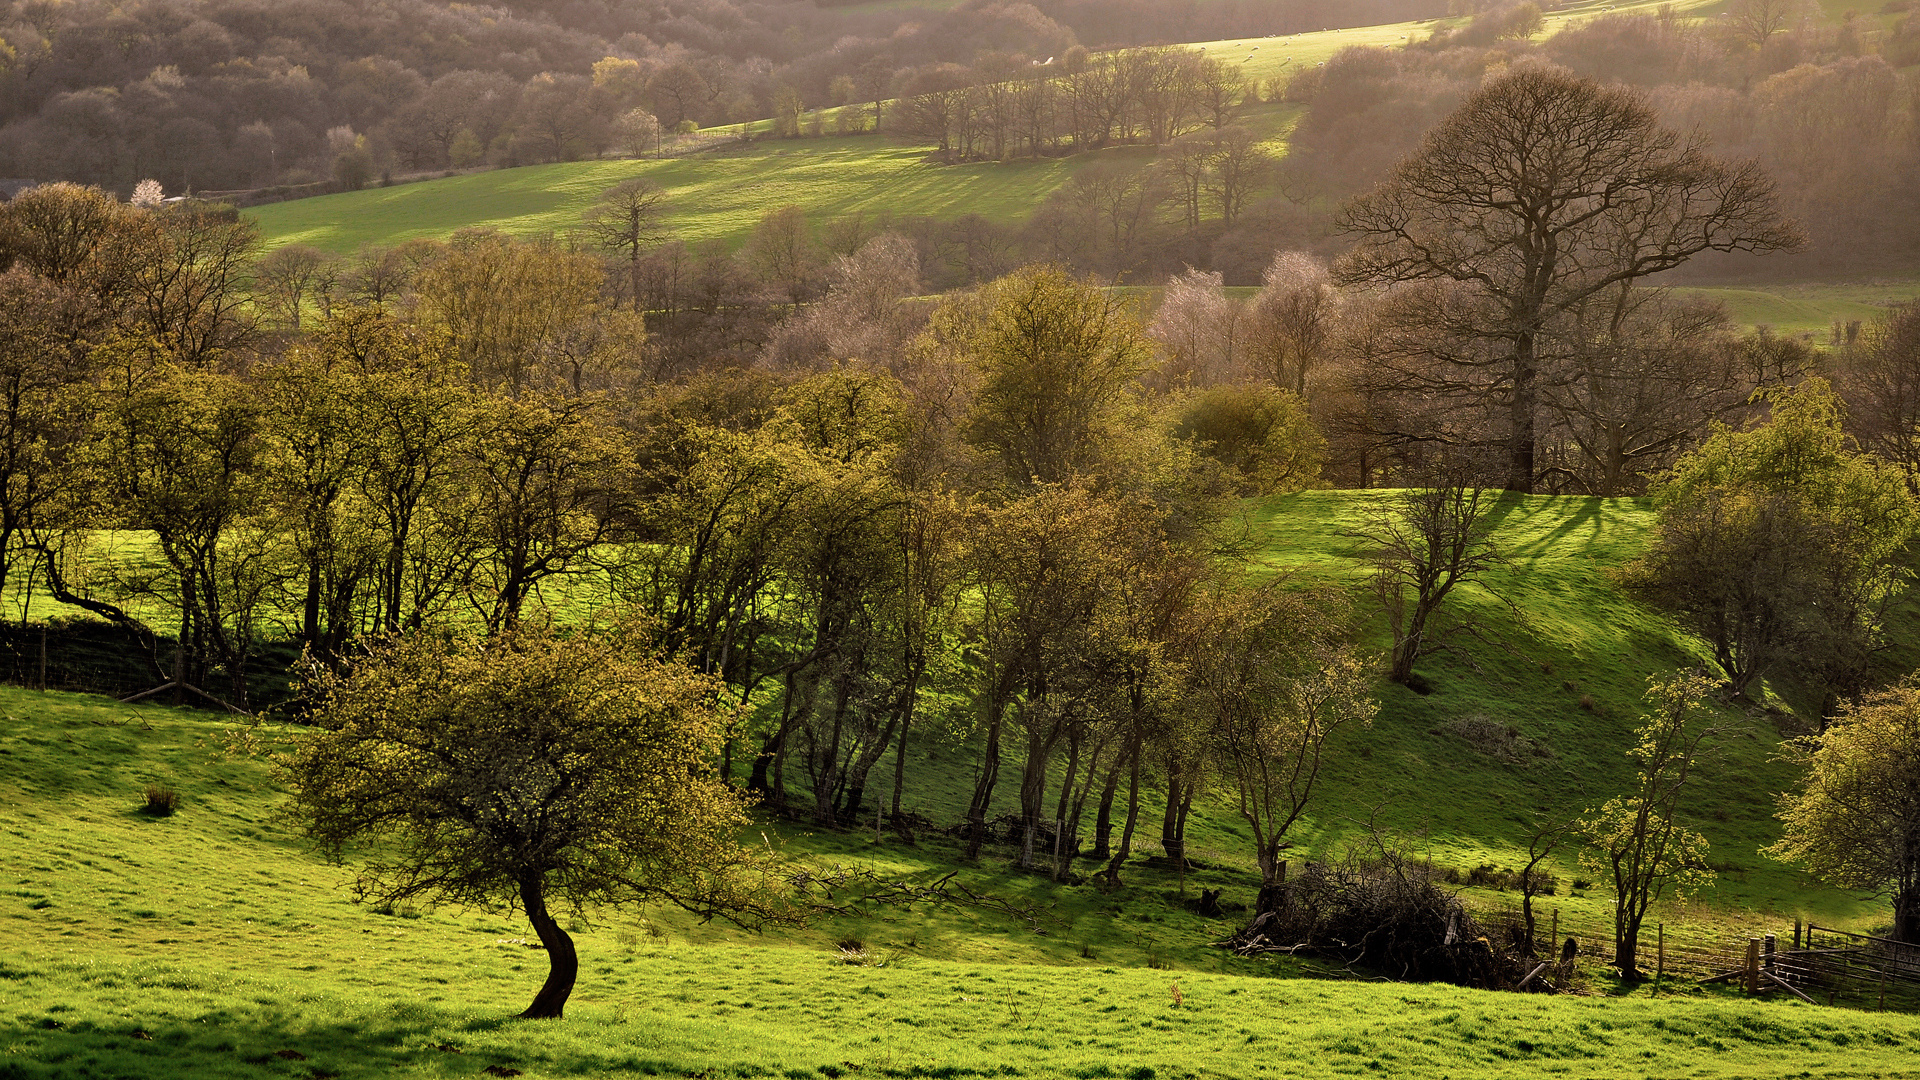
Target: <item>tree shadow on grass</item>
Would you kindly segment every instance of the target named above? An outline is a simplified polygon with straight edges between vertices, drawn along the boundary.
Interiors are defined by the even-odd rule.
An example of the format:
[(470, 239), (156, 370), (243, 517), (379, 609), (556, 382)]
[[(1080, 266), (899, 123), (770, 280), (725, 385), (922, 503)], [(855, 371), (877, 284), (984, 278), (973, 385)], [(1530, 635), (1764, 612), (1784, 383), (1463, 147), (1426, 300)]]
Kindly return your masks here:
[[(502, 1076), (561, 1077), (697, 1076), (700, 1068), (631, 1052), (625, 1047), (551, 1046), (546, 1039), (528, 1039), (516, 1049), (515, 1028), (534, 1034), (575, 1034), (577, 1044), (594, 1038), (584, 1029), (571, 1033), (546, 1021), (458, 1017), (404, 1005), (393, 1018), (355, 1017), (318, 1021), (308, 1016), (239, 1015), (220, 1009), (189, 1019), (170, 1017), (141, 1021), (137, 1007), (132, 1019), (111, 1023), (64, 1019), (64, 1013), (50, 1012), (36, 1020), (18, 1014), (0, 1025), (0, 1044), (11, 1051), (0, 1060), (0, 1080), (49, 1080), (70, 1077), (148, 1079), (166, 1077), (314, 1080), (391, 1075), (438, 1077)], [(714, 1070), (712, 1076), (747, 1075)]]

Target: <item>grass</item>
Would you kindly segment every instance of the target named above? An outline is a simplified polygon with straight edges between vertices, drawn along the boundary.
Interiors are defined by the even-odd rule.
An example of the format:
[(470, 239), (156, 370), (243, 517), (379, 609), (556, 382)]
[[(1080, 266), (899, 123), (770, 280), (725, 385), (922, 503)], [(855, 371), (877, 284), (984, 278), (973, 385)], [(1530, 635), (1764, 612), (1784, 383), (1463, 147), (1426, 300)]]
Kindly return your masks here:
[(1149, 158), (1152, 151), (1131, 148), (1067, 158), (947, 166), (928, 162), (924, 147), (898, 145), (880, 135), (757, 142), (695, 157), (654, 161), (600, 161), (530, 166), (272, 204), (253, 210), (269, 248), (297, 242), (344, 254), (368, 243), (392, 244), (415, 237), (442, 237), (460, 228), (485, 225), (523, 236), (571, 230), (601, 191), (629, 177), (647, 177), (667, 187), (671, 203), (667, 219), (677, 238), (695, 245), (712, 241), (737, 247), (764, 213), (790, 203), (802, 207), (815, 222), (856, 214), (953, 217), (976, 212), (1004, 222), (1022, 220), (1074, 172), (1104, 158)]
[[(188, 712), (0, 690), (0, 796), (8, 807), (0, 902), (0, 1078), (470, 1076), (494, 1066), (534, 1077), (675, 1076), (730, 1077), (1206, 1077), (1371, 1075), (1384, 1070), (1487, 1078), (1557, 1075), (1742, 1076), (1777, 1071), (1786, 1063), (1827, 1076), (1913, 1076), (1920, 1018), (1748, 1001), (1713, 990), (1678, 999), (1525, 998), (1437, 987), (1302, 977), (1302, 966), (1237, 960), (1188, 944), (1156, 970), (1098, 944), (1083, 958), (1068, 925), (1043, 937), (993, 919), (894, 910), (776, 940), (757, 940), (648, 913), (589, 912), (573, 926), (582, 952), (582, 977), (565, 1022), (513, 1022), (546, 968), (519, 920), (485, 913), (403, 908), (386, 915), (347, 902), (344, 873), (306, 856), (272, 817), (277, 798), (257, 761), (217, 756), (219, 721)], [(1168, 939), (1199, 939), (1141, 880), (1078, 921), (1154, 927)], [(139, 814), (140, 784), (158, 779), (182, 791), (179, 812), (162, 820)], [(833, 943), (857, 935), (885, 966), (848, 966)], [(982, 950), (969, 956), (935, 937), (944, 922)], [(817, 843), (812, 858), (838, 857), (856, 842), (841, 835)]]
[[(1137, 861), (1116, 893), (1012, 872), (1004, 851), (967, 866), (954, 843), (766, 824), (761, 835), (799, 861), (866, 866), (919, 881), (958, 869), (971, 886), (1043, 908), (1037, 927), (974, 908), (874, 909), (761, 939), (664, 910), (589, 910), (574, 917), (583, 970), (567, 1022), (511, 1022), (546, 971), (527, 926), (515, 915), (424, 907), (378, 912), (349, 902), (350, 871), (316, 861), (274, 815), (280, 800), (261, 761), (221, 755), (221, 717), (79, 696), (0, 689), (0, 927), (0, 1077), (473, 1075), (494, 1064), (536, 1076), (1338, 1076), (1397, 1070), (1423, 1076), (1728, 1076), (1807, 1071), (1826, 1076), (1915, 1076), (1920, 1019), (1750, 1000), (1681, 982), (1605, 998), (1520, 997), (1361, 980), (1311, 961), (1236, 959), (1213, 947), (1241, 916), (1205, 919), (1188, 902), (1204, 886), (1243, 906), (1255, 886), (1243, 828), (1216, 799), (1198, 808), (1189, 836), (1201, 865), (1186, 878)], [(1525, 618), (1482, 592), (1462, 597), (1503, 645), (1425, 664), (1430, 696), (1384, 686), (1379, 720), (1345, 740), (1298, 856), (1333, 853), (1366, 816), (1410, 832), (1434, 860), (1463, 870), (1486, 862), (1513, 867), (1531, 814), (1570, 811), (1618, 788), (1644, 677), (1693, 661), (1698, 645), (1619, 594), (1605, 572), (1639, 551), (1652, 515), (1644, 501), (1505, 497), (1494, 510), (1509, 567), (1491, 583)], [(1728, 730), (1689, 801), (1724, 873), (1709, 894), (1657, 909), (1671, 947), (1723, 945), (1801, 917), (1861, 929), (1885, 920), (1882, 907), (1812, 885), (1755, 853), (1773, 834), (1769, 795), (1792, 781), (1771, 755), (1779, 734), (1766, 715), (1728, 714)], [(1365, 592), (1365, 554), (1351, 534), (1387, 493), (1311, 492), (1248, 504), (1265, 573), (1293, 573)], [(967, 782), (965, 737), (938, 733), (913, 743), (910, 804), (938, 821), (954, 821)], [(1606, 889), (1567, 890), (1577, 866), (1560, 861), (1561, 890), (1541, 903), (1596, 956), (1610, 915)], [(1464, 715), (1515, 726), (1548, 753), (1515, 763), (1481, 752), (1447, 726)], [(149, 785), (178, 793), (171, 816), (143, 813)], [(1462, 894), (1484, 911), (1511, 903), (1510, 895), (1474, 888)], [(876, 965), (845, 964), (838, 942), (857, 939)], [(1625, 993), (1593, 968), (1592, 990)]]
[(1920, 279), (1901, 278), (1860, 282), (1771, 284), (1754, 287), (1701, 287), (1676, 290), (1720, 300), (1726, 305), (1732, 321), (1740, 327), (1767, 326), (1783, 334), (1812, 334), (1817, 342), (1826, 343), (1833, 320), (1838, 319), (1843, 323), (1854, 320), (1870, 323), (1893, 304), (1909, 302), (1920, 295)]

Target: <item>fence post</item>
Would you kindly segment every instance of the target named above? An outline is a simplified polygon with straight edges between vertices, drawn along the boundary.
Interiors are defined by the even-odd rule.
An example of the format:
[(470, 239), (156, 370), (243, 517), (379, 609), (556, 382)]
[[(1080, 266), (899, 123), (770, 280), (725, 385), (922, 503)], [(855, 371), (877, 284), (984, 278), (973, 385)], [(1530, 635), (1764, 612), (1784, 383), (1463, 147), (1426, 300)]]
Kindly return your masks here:
[(1775, 969), (1775, 957), (1777, 944), (1775, 934), (1768, 933), (1763, 936), (1763, 967), (1770, 973)]
[(1747, 947), (1745, 966), (1745, 978), (1746, 988), (1749, 994), (1758, 994), (1759, 988), (1760, 968), (1759, 964), (1760, 946), (1760, 938), (1750, 936)]
[(1552, 930), (1550, 938), (1550, 950), (1556, 954), (1562, 948), (1559, 932), (1559, 912), (1556, 907), (1552, 913)]
[(1796, 917), (1794, 925), (1794, 949), (1797, 951), (1803, 948), (1802, 941), (1802, 921)]
[(1654, 992), (1658, 993), (1661, 981), (1664, 975), (1665, 959), (1664, 930), (1664, 923), (1657, 923), (1657, 965)]

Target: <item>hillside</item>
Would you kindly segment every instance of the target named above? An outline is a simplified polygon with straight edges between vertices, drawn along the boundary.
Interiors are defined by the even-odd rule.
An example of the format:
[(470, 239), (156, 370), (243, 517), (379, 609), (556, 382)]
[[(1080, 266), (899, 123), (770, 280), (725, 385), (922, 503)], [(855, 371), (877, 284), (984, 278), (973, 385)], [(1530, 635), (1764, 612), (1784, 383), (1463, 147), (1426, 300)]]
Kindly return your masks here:
[[(1824, 1076), (1908, 1075), (1920, 1019), (1740, 1000), (1730, 991), (1668, 981), (1662, 997), (1526, 998), (1364, 981), (1308, 961), (1236, 959), (1208, 945), (1229, 933), (1254, 884), (1241, 826), (1216, 801), (1198, 808), (1190, 833), (1199, 867), (1187, 877), (1136, 861), (1117, 893), (1011, 873), (1006, 851), (964, 866), (954, 843), (931, 833), (913, 843), (768, 821), (761, 832), (791, 858), (816, 864), (857, 863), (920, 881), (957, 870), (972, 887), (1041, 909), (1036, 925), (975, 908), (872, 909), (757, 938), (668, 910), (579, 912), (572, 923), (584, 964), (566, 1022), (510, 1024), (546, 967), (517, 915), (421, 907), (377, 912), (349, 902), (350, 869), (324, 866), (292, 838), (264, 761), (222, 753), (227, 718), (90, 697), (7, 689), (0, 691), (0, 791), (10, 841), (0, 850), (8, 928), (0, 960), (0, 1077), (470, 1075), (495, 1064), (535, 1076), (1073, 1076), (1321, 1076), (1388, 1068), (1458, 1075), (1753, 1075), (1790, 1060)], [(1370, 816), (1443, 866), (1512, 865), (1532, 814), (1578, 810), (1618, 787), (1645, 677), (1693, 661), (1696, 645), (1617, 592), (1606, 573), (1642, 547), (1652, 513), (1641, 501), (1510, 496), (1494, 510), (1508, 568), (1490, 583), (1521, 615), (1484, 592), (1465, 595), (1499, 646), (1425, 666), (1430, 695), (1383, 685), (1379, 719), (1345, 740), (1299, 857), (1334, 856)], [(1884, 921), (1884, 909), (1808, 883), (1754, 851), (1774, 834), (1768, 794), (1791, 781), (1772, 754), (1780, 729), (1769, 715), (1733, 714), (1688, 803), (1722, 874), (1708, 894), (1656, 910), (1672, 945), (1717, 945), (1805, 917), (1865, 929)], [(1389, 492), (1312, 492), (1248, 504), (1245, 524), (1263, 570), (1366, 591), (1366, 567), (1351, 532)], [(914, 743), (910, 805), (940, 823), (956, 819), (960, 787), (948, 735)], [(1542, 902), (1594, 957), (1603, 952), (1610, 897), (1563, 859), (1558, 891)], [(161, 820), (138, 813), (142, 785), (158, 782), (181, 792), (181, 810)], [(1187, 901), (1201, 886), (1225, 890), (1227, 918), (1199, 916)], [(1507, 893), (1467, 888), (1462, 895), (1486, 913), (1513, 902)], [(867, 945), (868, 964), (847, 965), (835, 945), (850, 938)], [(1461, 735), (1509, 727), (1522, 741), (1495, 745)], [(1592, 989), (1619, 991), (1593, 966)]]
[[(1920, 1019), (1737, 1000), (1526, 998), (1434, 987), (1267, 977), (1271, 968), (1209, 957), (1203, 969), (1151, 970), (1103, 955), (1036, 966), (924, 955), (918, 915), (895, 911), (873, 924), (884, 966), (849, 966), (818, 940), (691, 939), (675, 926), (597, 911), (574, 921), (584, 966), (566, 1021), (520, 1023), (503, 1019), (522, 1004), (545, 965), (516, 920), (469, 911), (369, 911), (346, 902), (344, 874), (302, 855), (270, 817), (276, 800), (258, 762), (215, 758), (219, 722), (159, 708), (127, 709), (97, 699), (0, 691), (0, 794), (8, 803), (6, 939), (0, 947), (0, 1077), (311, 1077), (524, 1075), (530, 1077), (1179, 1077), (1326, 1076), (1393, 1068), (1429, 1076), (1534, 1077), (1543, 1072), (1749, 1077), (1789, 1061), (1825, 1076), (1908, 1076)], [(176, 816), (151, 820), (134, 812), (142, 781), (174, 782), (185, 796)], [(980, 939), (1033, 936), (985, 918), (968, 929)], [(1139, 931), (1171, 930), (1138, 913)]]
[[(1653, 515), (1645, 500), (1506, 495), (1492, 511), (1506, 568), (1456, 599), (1486, 629), (1487, 643), (1464, 639), (1460, 655), (1436, 657), (1419, 668), (1432, 687), (1425, 696), (1383, 681), (1379, 686), (1380, 715), (1369, 730), (1344, 733), (1319, 804), (1298, 836), (1302, 857), (1336, 858), (1366, 820), (1414, 837), (1433, 860), (1464, 871), (1485, 862), (1510, 867), (1523, 858), (1527, 831), (1539, 815), (1568, 816), (1617, 792), (1630, 776), (1627, 750), (1649, 678), (1701, 663), (1701, 648), (1664, 618), (1621, 595), (1608, 574), (1642, 550)], [(1756, 853), (1776, 836), (1771, 795), (1793, 783), (1793, 774), (1773, 756), (1782, 734), (1800, 730), (1791, 716), (1732, 714), (1689, 799), (1690, 815), (1713, 844), (1712, 859), (1724, 872), (1703, 904), (1724, 913), (1742, 911), (1776, 922), (1802, 916), (1866, 929), (1886, 917), (1881, 907), (1807, 883), (1799, 874)], [(1257, 571), (1338, 584), (1350, 593), (1361, 638), (1376, 652), (1386, 649), (1385, 628), (1373, 605), (1363, 543), (1351, 535), (1392, 492), (1318, 491), (1246, 503), (1239, 526), (1256, 552)], [(965, 734), (919, 734), (911, 748), (905, 808), (943, 826), (962, 821), (969, 782)], [(1246, 901), (1255, 882), (1245, 826), (1214, 799), (1197, 806), (1188, 832), (1212, 886)], [(1605, 889), (1557, 899), (1569, 922), (1597, 935), (1608, 920)], [(929, 849), (897, 852), (901, 866), (931, 871), (958, 850), (937, 839)], [(801, 847), (856, 855), (868, 840), (821, 836)], [(1149, 854), (1157, 851), (1158, 801), (1146, 796), (1141, 842)], [(998, 958), (1062, 960), (1071, 956), (1022, 946)], [(564, 590), (548, 600), (561, 618), (582, 605)], [(1920, 663), (1907, 646), (1887, 660), (1891, 671)], [(995, 814), (1010, 809), (1017, 794), (1011, 781), (1002, 785)], [(1771, 703), (1791, 710), (1795, 689), (1772, 687)], [(1554, 869), (1568, 882), (1584, 873), (1569, 856)], [(33, 607), (36, 618), (62, 614), (42, 597)], [(788, 782), (804, 793), (804, 772), (795, 764)], [(1478, 901), (1496, 908), (1508, 899), (1489, 891)], [(591, 580), (581, 580), (572, 591), (597, 596)], [(1101, 946), (1132, 948), (1137, 944), (1103, 937)], [(1481, 733), (1511, 731), (1490, 745)]]

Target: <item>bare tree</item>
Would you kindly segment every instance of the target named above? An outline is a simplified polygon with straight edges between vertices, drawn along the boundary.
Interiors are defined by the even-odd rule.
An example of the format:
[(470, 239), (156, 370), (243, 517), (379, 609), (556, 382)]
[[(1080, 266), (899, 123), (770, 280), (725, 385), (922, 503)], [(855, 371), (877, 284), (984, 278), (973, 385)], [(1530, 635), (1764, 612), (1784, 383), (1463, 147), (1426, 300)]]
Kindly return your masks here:
[(645, 251), (665, 239), (667, 232), (661, 221), (666, 192), (660, 185), (648, 179), (635, 177), (604, 189), (595, 205), (588, 210), (584, 218), (585, 230), (600, 246), (621, 257), (628, 263), (628, 273), (633, 309), (639, 310), (641, 295), (641, 260)]
[(1805, 0), (1731, 0), (1725, 12), (1729, 25), (1737, 39), (1758, 48), (1763, 48), (1774, 35), (1788, 29), (1806, 10)]
[(1339, 626), (1325, 605), (1272, 587), (1212, 595), (1205, 643), (1192, 662), (1199, 706), (1212, 725), (1210, 743), (1215, 763), (1231, 784), (1235, 809), (1251, 830), (1262, 883), (1254, 915), (1276, 910), (1282, 902), (1289, 832), (1306, 810), (1319, 784), (1329, 739), (1339, 728), (1370, 722), (1378, 707), (1369, 695), (1367, 665), (1329, 631)]
[(1854, 344), (1843, 351), (1836, 384), (1847, 404), (1849, 430), (1865, 447), (1904, 470), (1910, 487), (1920, 492), (1920, 303), (1899, 306), (1872, 323)]
[(1440, 619), (1442, 606), (1459, 587), (1483, 582), (1486, 573), (1500, 564), (1501, 557), (1489, 538), (1491, 524), (1484, 515), (1491, 501), (1487, 490), (1469, 479), (1464, 469), (1443, 469), (1429, 485), (1401, 491), (1370, 513), (1367, 525), (1354, 534), (1372, 544), (1376, 591), (1388, 618), (1393, 643), (1388, 676), (1392, 681), (1413, 686), (1413, 667), (1424, 657), (1449, 648), (1448, 638), (1478, 630), (1469, 618)]
[(1323, 359), (1343, 301), (1324, 262), (1304, 252), (1278, 251), (1263, 275), (1263, 286), (1248, 307), (1248, 352), (1254, 362), (1274, 385), (1305, 395), (1310, 373)]
[(290, 244), (277, 249), (259, 260), (255, 268), (254, 288), (257, 302), (273, 316), (276, 322), (297, 332), (301, 329), (304, 311), (308, 302), (316, 298), (317, 289), (335, 259), (327, 253), (305, 244)]
[(1534, 488), (1542, 340), (1553, 320), (1609, 289), (1676, 267), (1704, 250), (1764, 252), (1798, 247), (1800, 234), (1777, 215), (1773, 185), (1754, 163), (1725, 163), (1706, 154), (1698, 142), (1661, 127), (1653, 110), (1639, 94), (1553, 70), (1525, 65), (1487, 83), (1434, 131), (1380, 186), (1346, 205), (1337, 224), (1360, 240), (1338, 271), (1345, 283), (1451, 281), (1465, 284), (1484, 302), (1463, 306), (1464, 321), (1443, 328), (1490, 344), (1493, 389), (1506, 407), (1508, 458), (1505, 487), (1529, 493)]

